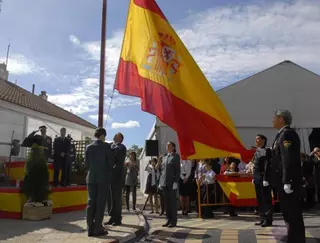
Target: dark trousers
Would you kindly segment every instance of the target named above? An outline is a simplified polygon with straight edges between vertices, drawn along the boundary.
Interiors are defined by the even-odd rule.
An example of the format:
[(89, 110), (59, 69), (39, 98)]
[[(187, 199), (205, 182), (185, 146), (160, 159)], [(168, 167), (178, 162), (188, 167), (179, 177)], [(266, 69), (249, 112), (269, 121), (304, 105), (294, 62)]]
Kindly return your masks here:
[(66, 162), (65, 165), (66, 163), (65, 167), (66, 165), (65, 172), (65, 179), (64, 184), (66, 185), (70, 185), (71, 174), (72, 170), (72, 161), (69, 159), (68, 158)]
[[(59, 158), (54, 161), (54, 174), (53, 183), (56, 185), (65, 185), (66, 181), (66, 176), (67, 162), (66, 158)], [(61, 179), (59, 183), (59, 176), (61, 170)]]
[(315, 177), (316, 193), (316, 199), (319, 204), (320, 202), (320, 166), (318, 165), (315, 169)]
[(135, 211), (136, 207), (136, 188), (138, 187), (134, 186), (130, 186), (126, 185), (125, 187), (126, 191), (126, 204), (128, 211), (130, 207), (129, 206), (130, 195), (130, 191), (132, 192), (133, 204), (133, 208)]
[(162, 214), (166, 211), (165, 206), (165, 202), (163, 190), (158, 189), (157, 193), (158, 193), (160, 201), (161, 213)]
[(313, 207), (315, 203), (315, 188), (311, 187), (307, 187), (306, 190), (306, 206), (308, 209)]
[[(210, 204), (214, 202), (214, 194), (213, 192), (214, 188), (214, 184), (210, 184), (206, 185), (202, 185), (201, 188), (201, 194), (203, 199), (203, 203), (205, 204), (209, 203)], [(213, 207), (211, 206), (207, 206), (203, 207), (203, 218), (213, 218)]]
[(108, 195), (108, 189), (107, 191), (108, 185), (105, 184), (107, 183), (90, 183), (87, 185), (88, 193), (88, 197), (87, 208), (86, 212), (87, 216), (86, 219), (88, 227), (94, 230), (99, 230), (102, 226), (103, 219), (104, 217), (104, 213)]
[(175, 225), (177, 224), (177, 189), (173, 190), (172, 187), (167, 187), (167, 186), (163, 188), (164, 198), (166, 210), (166, 216), (167, 222), (172, 224)]
[(261, 181), (259, 182), (254, 184), (255, 188), (257, 201), (259, 210), (260, 217), (261, 221), (265, 221), (272, 222), (272, 213), (273, 215), (272, 201), (271, 188), (270, 186), (266, 187), (263, 186), (263, 182)]
[(280, 205), (284, 220), (287, 226), (288, 234), (288, 243), (306, 243), (305, 232), (305, 227), (303, 219), (302, 210), (300, 201), (301, 193), (298, 189), (296, 190), (293, 188), (294, 191), (288, 195), (283, 189), (283, 184), (281, 184), (278, 189), (279, 193)]
[[(113, 222), (117, 223), (121, 223), (122, 219), (122, 183), (120, 183), (117, 185), (115, 184), (111, 185), (111, 195), (108, 199), (108, 210), (110, 213), (110, 221)], [(112, 203), (111, 201), (112, 199)]]

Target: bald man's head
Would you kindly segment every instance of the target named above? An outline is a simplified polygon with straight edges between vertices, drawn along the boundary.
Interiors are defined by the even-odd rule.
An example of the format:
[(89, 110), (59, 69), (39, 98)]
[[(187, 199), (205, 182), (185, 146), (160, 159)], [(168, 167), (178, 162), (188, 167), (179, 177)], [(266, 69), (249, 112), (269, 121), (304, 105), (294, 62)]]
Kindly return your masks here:
[(315, 147), (313, 150), (312, 154), (319, 158), (320, 158), (320, 148), (319, 147)]
[(315, 147), (313, 151), (314, 152), (320, 152), (320, 148), (319, 147)]

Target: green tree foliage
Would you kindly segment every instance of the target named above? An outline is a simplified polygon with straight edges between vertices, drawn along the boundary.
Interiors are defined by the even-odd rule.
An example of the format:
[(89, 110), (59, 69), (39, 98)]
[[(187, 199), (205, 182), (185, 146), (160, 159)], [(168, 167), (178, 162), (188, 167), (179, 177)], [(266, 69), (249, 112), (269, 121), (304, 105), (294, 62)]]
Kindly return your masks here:
[(23, 187), (23, 191), (27, 198), (33, 202), (42, 202), (48, 199), (50, 193), (49, 186), (49, 173), (48, 169), (47, 162), (44, 155), (43, 150), (40, 146), (34, 144), (31, 149), (26, 164), (26, 172)]
[(127, 158), (132, 151), (136, 152), (137, 156), (137, 160), (139, 158), (143, 150), (143, 148), (138, 146), (139, 145), (135, 145), (135, 144), (130, 147), (132, 148), (127, 149)]

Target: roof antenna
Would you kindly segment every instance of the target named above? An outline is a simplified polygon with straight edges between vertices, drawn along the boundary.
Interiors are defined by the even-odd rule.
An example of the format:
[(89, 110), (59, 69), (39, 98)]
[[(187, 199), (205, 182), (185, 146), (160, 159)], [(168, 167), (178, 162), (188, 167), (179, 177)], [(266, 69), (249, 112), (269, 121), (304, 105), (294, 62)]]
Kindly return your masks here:
[[(10, 48), (10, 41), (7, 48), (6, 62), (6, 68), (7, 66), (8, 67), (8, 63)], [(7, 68), (7, 69), (8, 69), (8, 68)]]

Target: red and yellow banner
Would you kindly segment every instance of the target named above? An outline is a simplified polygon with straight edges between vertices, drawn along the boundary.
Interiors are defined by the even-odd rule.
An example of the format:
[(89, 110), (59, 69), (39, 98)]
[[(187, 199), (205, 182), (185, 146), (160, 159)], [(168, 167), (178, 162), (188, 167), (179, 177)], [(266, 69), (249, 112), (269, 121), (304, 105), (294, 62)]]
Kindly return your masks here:
[[(52, 192), (49, 197), (53, 204), (53, 213), (60, 213), (65, 212), (76, 211), (85, 209), (87, 202), (87, 190), (86, 186), (73, 186), (69, 187), (62, 187), (52, 188)], [(25, 196), (19, 188), (4, 188), (0, 188), (0, 218), (8, 218), (21, 219), (23, 207), (27, 200)]]
[[(19, 180), (22, 182), (24, 180), (25, 172), (25, 161), (14, 161), (10, 162), (6, 162), (5, 165), (5, 172), (12, 182)], [(48, 163), (49, 178), (49, 182), (52, 183), (53, 181), (54, 168), (52, 163)], [(61, 177), (61, 173), (60, 172), (59, 178)]]
[(217, 174), (216, 179), (222, 189), (222, 190), (226, 196), (230, 201), (231, 205), (239, 207), (250, 207), (257, 206), (256, 194), (254, 186), (252, 183), (253, 176), (232, 176), (222, 175), (218, 175)]
[(163, 122), (174, 129), (178, 135), (181, 154), (183, 158), (196, 159), (223, 157), (235, 157), (247, 161), (251, 159), (254, 151), (249, 151), (244, 148), (229, 114), (200, 69), (182, 42), (167, 20), (157, 4), (154, 0), (130, 0), (129, 11), (115, 86), (119, 93), (132, 96), (140, 97), (142, 102), (142, 110), (155, 115)]

